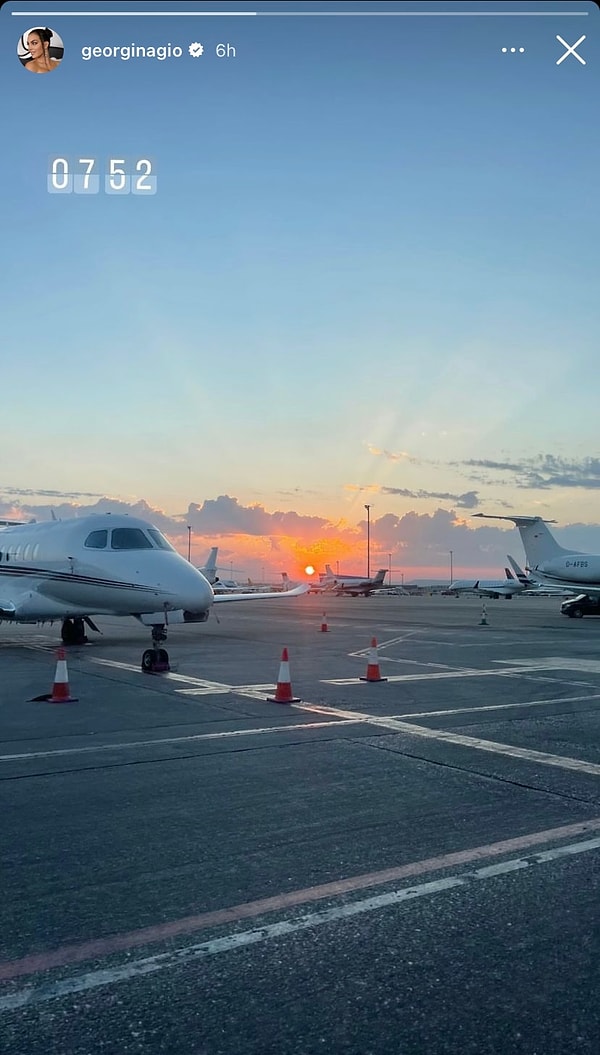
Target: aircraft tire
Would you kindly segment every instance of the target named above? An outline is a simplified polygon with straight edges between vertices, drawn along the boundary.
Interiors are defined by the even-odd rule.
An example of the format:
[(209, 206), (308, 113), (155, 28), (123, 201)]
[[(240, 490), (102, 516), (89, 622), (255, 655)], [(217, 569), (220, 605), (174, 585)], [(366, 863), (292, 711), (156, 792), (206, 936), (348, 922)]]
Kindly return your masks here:
[(143, 652), (141, 667), (143, 671), (148, 673), (152, 673), (154, 669), (155, 657), (155, 649), (148, 649)]
[(162, 648), (158, 649), (149, 648), (143, 652), (141, 667), (143, 672), (150, 673), (168, 672), (170, 670), (169, 657), (167, 650)]

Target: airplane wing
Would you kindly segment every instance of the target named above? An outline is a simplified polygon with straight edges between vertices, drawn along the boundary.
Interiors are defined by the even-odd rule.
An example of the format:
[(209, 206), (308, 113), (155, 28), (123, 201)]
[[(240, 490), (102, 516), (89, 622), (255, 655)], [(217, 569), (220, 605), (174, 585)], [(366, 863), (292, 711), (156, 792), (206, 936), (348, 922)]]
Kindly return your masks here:
[(247, 601), (251, 600), (256, 601), (270, 599), (278, 599), (280, 600), (302, 595), (309, 591), (309, 584), (301, 584), (293, 589), (282, 591), (263, 593), (258, 592), (242, 593), (231, 593), (219, 594), (214, 596), (214, 603), (222, 602), (243, 601)]

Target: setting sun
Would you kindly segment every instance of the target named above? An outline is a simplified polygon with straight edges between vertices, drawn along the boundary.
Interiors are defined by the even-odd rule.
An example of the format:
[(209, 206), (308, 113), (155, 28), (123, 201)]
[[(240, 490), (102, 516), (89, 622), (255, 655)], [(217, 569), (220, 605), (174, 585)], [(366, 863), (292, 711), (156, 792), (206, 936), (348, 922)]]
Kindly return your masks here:
[(307, 575), (312, 575), (315, 573), (315, 569), (312, 565), (308, 565), (304, 570)]

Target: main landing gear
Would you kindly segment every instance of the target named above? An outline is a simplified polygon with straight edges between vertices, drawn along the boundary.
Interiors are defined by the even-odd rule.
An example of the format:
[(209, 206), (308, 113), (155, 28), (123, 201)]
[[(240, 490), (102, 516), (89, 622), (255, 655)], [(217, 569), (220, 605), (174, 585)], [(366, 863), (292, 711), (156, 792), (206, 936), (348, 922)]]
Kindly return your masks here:
[(64, 645), (82, 645), (87, 643), (88, 639), (85, 633), (85, 623), (83, 618), (67, 618), (62, 622), (61, 638)]
[(142, 671), (148, 673), (161, 673), (170, 671), (169, 656), (167, 650), (158, 646), (162, 642), (167, 641), (167, 631), (164, 624), (156, 624), (152, 626), (152, 635), (153, 647), (144, 651), (141, 664)]

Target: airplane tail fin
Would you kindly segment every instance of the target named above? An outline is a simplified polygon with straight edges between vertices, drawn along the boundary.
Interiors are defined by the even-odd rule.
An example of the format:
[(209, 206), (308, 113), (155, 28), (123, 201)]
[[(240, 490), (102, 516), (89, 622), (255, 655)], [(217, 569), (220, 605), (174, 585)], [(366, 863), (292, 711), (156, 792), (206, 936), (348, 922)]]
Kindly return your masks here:
[(523, 570), (510, 554), (506, 556), (520, 583), (527, 586), (530, 582), (530, 580)]
[(579, 552), (574, 550), (568, 550), (559, 545), (541, 517), (528, 517), (494, 516), (483, 514), (473, 514), (473, 516), (494, 519), (510, 520), (516, 525), (519, 531), (526, 556), (528, 567), (534, 569), (545, 561)]
[(575, 551), (568, 550), (560, 546), (544, 522), (541, 518), (515, 518), (527, 559), (528, 568), (534, 569), (545, 561), (570, 554)]
[(505, 567), (505, 576), (507, 580), (514, 580), (515, 577), (509, 568)]
[(325, 572), (327, 577), (333, 577), (333, 573), (330, 565), (329, 564), (325, 564)]
[(218, 550), (218, 546), (211, 549), (205, 565), (199, 569), (212, 585), (215, 582), (217, 577), (216, 572), (217, 567), (216, 562)]
[(373, 581), (375, 585), (383, 583), (387, 570), (388, 569), (379, 569)]

